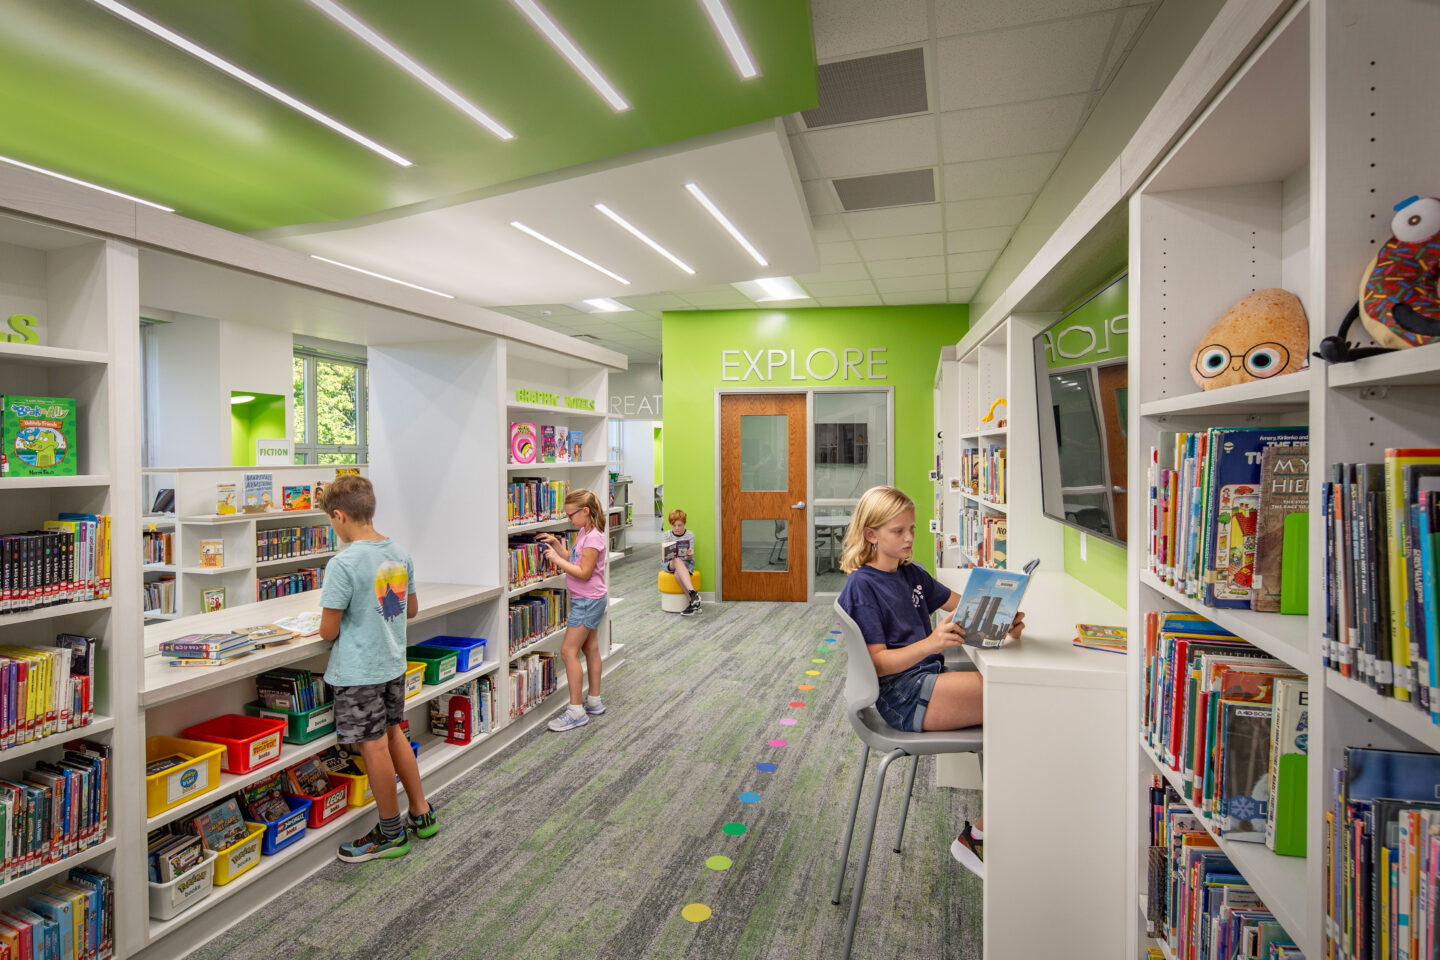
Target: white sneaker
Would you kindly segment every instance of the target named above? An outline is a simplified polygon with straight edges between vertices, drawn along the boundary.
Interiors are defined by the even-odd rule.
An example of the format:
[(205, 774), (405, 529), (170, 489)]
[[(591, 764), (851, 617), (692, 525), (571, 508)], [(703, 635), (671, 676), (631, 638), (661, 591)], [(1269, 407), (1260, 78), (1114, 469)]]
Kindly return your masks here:
[(952, 857), (968, 870), (983, 880), (985, 876), (983, 856), (983, 841), (973, 838), (971, 825), (967, 820), (962, 831), (949, 847)]
[(577, 717), (570, 712), (567, 708), (548, 723), (547, 728), (554, 732), (564, 732), (589, 723), (589, 716), (583, 712)]

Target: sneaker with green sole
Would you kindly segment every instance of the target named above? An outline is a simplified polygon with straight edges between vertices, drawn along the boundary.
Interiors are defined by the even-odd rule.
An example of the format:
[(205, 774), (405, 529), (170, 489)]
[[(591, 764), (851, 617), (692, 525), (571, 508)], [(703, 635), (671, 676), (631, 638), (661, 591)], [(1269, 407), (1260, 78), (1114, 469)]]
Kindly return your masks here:
[(363, 837), (340, 845), (337, 857), (344, 862), (355, 863), (378, 859), (391, 859), (401, 857), (409, 853), (410, 845), (407, 832), (402, 832), (397, 838), (385, 839), (381, 825), (377, 825)]
[(410, 813), (409, 818), (409, 826), (419, 838), (427, 839), (432, 837), (439, 831), (435, 812), (431, 804), (426, 813), (417, 816)]

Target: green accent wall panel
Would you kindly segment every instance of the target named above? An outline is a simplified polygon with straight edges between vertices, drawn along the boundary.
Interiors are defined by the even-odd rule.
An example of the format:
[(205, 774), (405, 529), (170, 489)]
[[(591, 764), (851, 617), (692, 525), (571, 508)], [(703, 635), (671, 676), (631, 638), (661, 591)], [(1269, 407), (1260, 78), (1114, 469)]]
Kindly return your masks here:
[(1066, 526), (1064, 530), (1064, 568), (1066, 573), (1093, 589), (1123, 608), (1128, 607), (1127, 588), (1127, 549), (1092, 536), (1087, 539), (1085, 561), (1080, 560), (1080, 540), (1083, 535), (1079, 530)]

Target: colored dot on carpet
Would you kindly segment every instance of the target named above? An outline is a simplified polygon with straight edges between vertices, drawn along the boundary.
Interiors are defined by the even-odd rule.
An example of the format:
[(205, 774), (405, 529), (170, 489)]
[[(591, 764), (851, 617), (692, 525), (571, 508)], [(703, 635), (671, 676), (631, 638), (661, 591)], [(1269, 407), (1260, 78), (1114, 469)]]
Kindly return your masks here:
[(821, 671), (816, 670), (805, 670), (806, 675), (811, 676), (819, 676)]
[(745, 824), (737, 822), (731, 822), (723, 825), (721, 829), (723, 833), (733, 836), (738, 836), (746, 833), (747, 829)]
[(727, 870), (732, 866), (732, 862), (730, 858), (718, 855), (709, 857), (705, 862), (706, 866), (711, 869), (717, 871), (722, 871)]
[(824, 658), (817, 658), (816, 659), (812, 659), (812, 663), (817, 664), (823, 664), (827, 662)]
[(795, 718), (791, 718), (787, 717), (780, 720), (780, 725), (787, 726), (795, 726), (798, 722)]
[(762, 762), (755, 765), (756, 770), (763, 772), (772, 772), (777, 769), (777, 765), (769, 762)]
[(711, 910), (708, 906), (698, 903), (693, 903), (684, 907), (681, 912), (684, 919), (693, 922), (702, 922), (710, 918), (712, 914)]
[(746, 791), (739, 794), (738, 797), (739, 801), (743, 803), (755, 803), (761, 800), (760, 794)]
[(804, 701), (791, 701), (789, 704), (790, 707), (795, 708), (804, 708), (806, 705)]
[(801, 684), (797, 686), (797, 690), (806, 691), (813, 690), (813, 685), (809, 684)]
[(769, 745), (773, 747), (782, 747), (786, 746), (788, 742), (785, 740), (776, 738), (768, 741)]

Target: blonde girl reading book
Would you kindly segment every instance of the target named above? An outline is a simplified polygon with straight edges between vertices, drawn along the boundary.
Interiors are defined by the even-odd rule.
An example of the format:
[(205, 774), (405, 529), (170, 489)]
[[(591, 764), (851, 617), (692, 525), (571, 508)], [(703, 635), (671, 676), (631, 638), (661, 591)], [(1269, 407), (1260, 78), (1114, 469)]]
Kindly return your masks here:
[[(983, 685), (978, 672), (945, 670), (943, 655), (948, 649), (964, 645), (964, 631), (945, 616), (932, 628), (932, 615), (938, 611), (953, 612), (961, 598), (912, 561), (915, 532), (915, 504), (905, 493), (891, 486), (877, 486), (865, 492), (856, 507), (844, 541), (841, 568), (849, 575), (838, 600), (841, 606), (860, 628), (879, 680), (879, 695), (875, 707), (887, 724), (898, 730), (913, 732), (955, 730), (981, 723), (983, 712)], [(982, 834), (978, 822), (973, 831), (969, 823), (951, 848), (957, 859), (976, 872), (984, 874), (980, 851)], [(1009, 635), (1017, 639), (1023, 629), (1023, 614), (1017, 613)]]
[[(603, 713), (605, 709), (600, 693), (602, 663), (599, 650), (598, 627), (607, 607), (605, 514), (596, 495), (586, 489), (575, 489), (565, 497), (564, 510), (567, 520), (576, 527), (578, 532), (568, 557), (561, 556), (559, 539), (545, 532), (536, 537), (547, 546), (546, 557), (565, 574), (570, 608), (561, 654), (566, 670), (570, 702), (568, 708), (549, 723), (548, 729), (558, 732), (572, 730), (589, 722), (589, 717)], [(588, 694), (581, 700), (582, 652), (585, 659), (584, 673), (588, 676)]]

